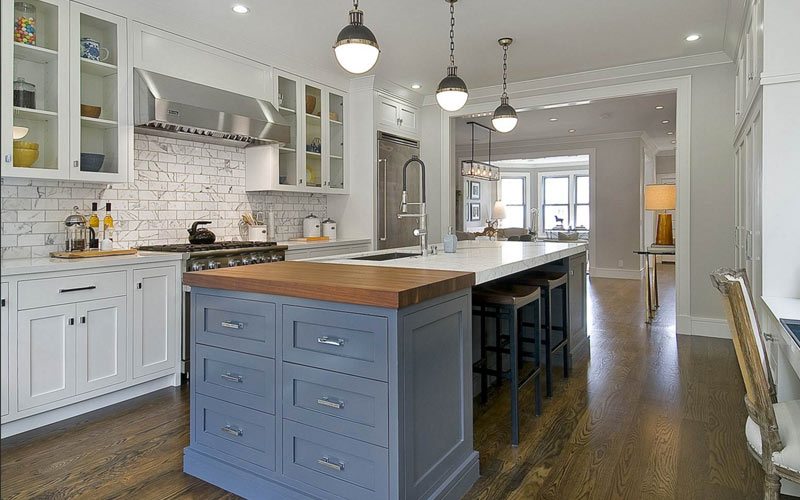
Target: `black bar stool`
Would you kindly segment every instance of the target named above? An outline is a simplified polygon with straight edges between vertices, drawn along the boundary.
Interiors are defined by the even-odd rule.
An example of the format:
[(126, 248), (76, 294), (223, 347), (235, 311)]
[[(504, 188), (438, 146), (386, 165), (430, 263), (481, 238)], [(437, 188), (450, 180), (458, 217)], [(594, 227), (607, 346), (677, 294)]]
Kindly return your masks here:
[[(544, 321), (545, 333), (544, 337), (546, 366), (546, 383), (547, 397), (552, 397), (552, 356), (560, 350), (563, 352), (563, 361), (564, 379), (569, 377), (570, 366), (569, 353), (570, 349), (569, 328), (569, 303), (567, 274), (558, 272), (530, 272), (514, 278), (514, 283), (525, 286), (536, 286), (540, 287), (544, 304)], [(562, 317), (560, 326), (554, 326), (553, 321), (553, 292), (557, 289), (561, 290), (561, 306)], [(555, 344), (553, 340), (553, 331), (559, 331), (563, 333), (563, 338)]]
[[(473, 363), (473, 372), (481, 375), (481, 400), (484, 404), (487, 400), (488, 376), (494, 376), (500, 384), (502, 378), (511, 378), (511, 400), (512, 446), (517, 446), (519, 442), (519, 390), (531, 379), (535, 380), (535, 413), (540, 416), (542, 404), (540, 376), (543, 368), (540, 358), (538, 346), (541, 340), (540, 327), (541, 293), (539, 288), (508, 283), (497, 283), (476, 288), (473, 293), (473, 313), (481, 318), (480, 335), (481, 358)], [(495, 345), (487, 345), (486, 318), (496, 317)], [(534, 364), (533, 370), (520, 379), (520, 365), (524, 359), (532, 360)], [(510, 373), (504, 372), (502, 366), (502, 354), (508, 354), (510, 359)], [(495, 352), (497, 365), (493, 370), (488, 365), (487, 352)], [(523, 311), (533, 309), (533, 322), (525, 321)], [(524, 338), (524, 328), (531, 328), (534, 333), (534, 338), (530, 340)], [(523, 342), (531, 342), (538, 348), (528, 352), (524, 351)], [(502, 333), (502, 319), (506, 319), (508, 323), (507, 335)]]

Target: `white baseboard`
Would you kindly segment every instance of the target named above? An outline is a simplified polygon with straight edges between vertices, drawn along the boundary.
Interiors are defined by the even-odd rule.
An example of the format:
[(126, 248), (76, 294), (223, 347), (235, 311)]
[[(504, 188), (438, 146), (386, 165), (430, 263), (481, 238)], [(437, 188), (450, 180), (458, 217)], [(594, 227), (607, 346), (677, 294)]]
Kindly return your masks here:
[(718, 338), (731, 339), (730, 331), (727, 321), (723, 319), (682, 316), (677, 316), (677, 334)]
[(600, 268), (595, 267), (590, 267), (589, 273), (591, 277), (600, 278), (625, 279), (636, 280), (642, 279), (644, 271), (642, 269), (638, 270), (632, 269)]

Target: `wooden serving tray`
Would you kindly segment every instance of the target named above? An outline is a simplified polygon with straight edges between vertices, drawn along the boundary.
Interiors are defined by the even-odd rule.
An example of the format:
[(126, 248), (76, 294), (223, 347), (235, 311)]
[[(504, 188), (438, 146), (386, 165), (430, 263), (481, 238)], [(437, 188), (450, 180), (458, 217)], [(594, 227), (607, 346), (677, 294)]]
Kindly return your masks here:
[(327, 236), (321, 236), (319, 237), (305, 237), (291, 238), (287, 241), (294, 242), (324, 242), (329, 241), (330, 238)]
[(128, 255), (133, 255), (137, 254), (137, 249), (119, 249), (117, 250), (104, 251), (96, 250), (91, 250), (76, 252), (69, 252), (63, 251), (50, 253), (50, 257), (52, 258), (73, 259), (111, 256)]

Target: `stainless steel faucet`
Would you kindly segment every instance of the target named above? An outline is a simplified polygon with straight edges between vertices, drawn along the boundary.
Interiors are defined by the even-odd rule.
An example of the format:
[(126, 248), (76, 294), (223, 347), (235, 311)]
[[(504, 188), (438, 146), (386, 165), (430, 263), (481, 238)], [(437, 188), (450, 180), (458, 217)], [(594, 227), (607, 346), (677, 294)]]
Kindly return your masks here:
[[(424, 162), (416, 155), (412, 155), (411, 159), (406, 162), (403, 167), (402, 180), (402, 194), (400, 212), (397, 219), (412, 217), (419, 219), (419, 227), (414, 230), (413, 235), (420, 237), (420, 244), (421, 254), (424, 256), (429, 254), (427, 242), (427, 225), (426, 202), (426, 175)], [(421, 201), (417, 203), (409, 203), (407, 200), (407, 168), (412, 163), (419, 163), (421, 171)], [(408, 213), (408, 205), (419, 205), (420, 209), (419, 213)]]

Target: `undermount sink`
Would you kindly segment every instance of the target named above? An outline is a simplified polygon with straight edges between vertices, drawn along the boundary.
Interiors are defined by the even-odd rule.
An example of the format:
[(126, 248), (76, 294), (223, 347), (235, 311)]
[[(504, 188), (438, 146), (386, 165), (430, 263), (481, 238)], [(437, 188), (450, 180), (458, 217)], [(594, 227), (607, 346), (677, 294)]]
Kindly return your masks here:
[(392, 260), (410, 257), (420, 256), (422, 254), (416, 253), (412, 253), (394, 252), (392, 253), (385, 253), (381, 254), (364, 256), (351, 258), (350, 260), (383, 261)]

